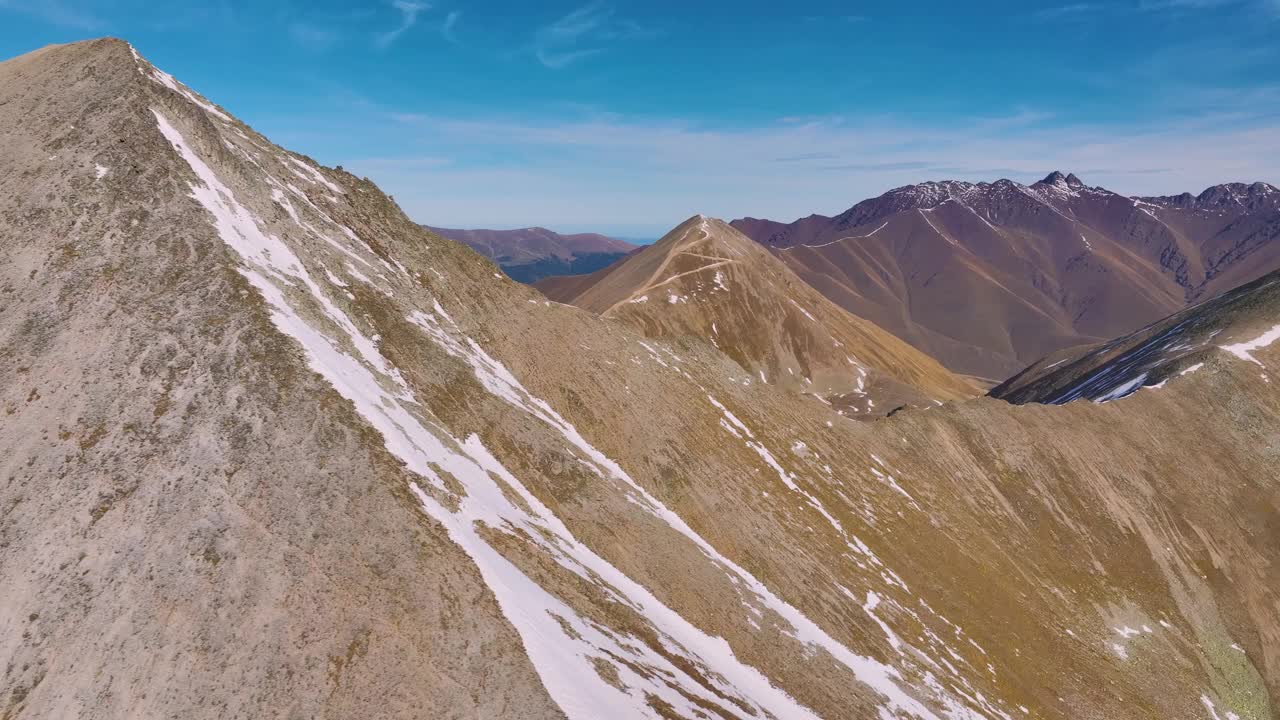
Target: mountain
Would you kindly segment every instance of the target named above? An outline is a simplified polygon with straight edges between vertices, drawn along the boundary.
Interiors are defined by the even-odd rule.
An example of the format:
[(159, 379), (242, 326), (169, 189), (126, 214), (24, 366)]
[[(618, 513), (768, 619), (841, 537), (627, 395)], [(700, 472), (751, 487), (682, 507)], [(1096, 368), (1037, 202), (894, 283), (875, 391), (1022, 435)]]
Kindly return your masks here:
[(654, 244), (590, 276), (545, 279), (534, 285), (555, 301), (579, 306), (602, 316), (627, 321), (650, 337), (675, 339), (691, 336), (706, 340), (735, 361), (748, 375), (743, 381), (773, 383), (815, 397), (854, 417), (877, 417), (905, 405), (928, 407), (942, 401), (974, 396), (978, 389), (888, 333), (843, 311), (797, 277), (767, 251), (722, 221), (699, 216), (687, 220)]
[[(1118, 402), (1015, 406), (986, 396), (861, 424), (781, 387), (756, 382), (705, 338), (648, 339), (631, 325), (553, 302), (499, 274), (487, 258), (418, 227), (374, 184), (281, 148), (112, 39), (42, 49), (0, 64), (0, 658), (0, 716), (11, 718), (227, 717), (702, 718), (1273, 718), (1280, 698), (1280, 580), (1273, 557), (1280, 538), (1275, 439), (1280, 436), (1280, 392), (1239, 356)], [(1274, 345), (1252, 356), (1274, 367)]]
[(556, 275), (572, 276), (591, 273), (636, 250), (637, 246), (625, 241), (591, 233), (563, 235), (544, 228), (535, 227), (512, 230), (471, 230), (425, 227), (436, 234), (463, 243), (497, 263), (507, 275), (518, 282), (532, 283), (544, 277)]
[(992, 183), (932, 182), (900, 188), (858, 204), (834, 218), (812, 216), (787, 225), (754, 219), (736, 220), (733, 225), (771, 249), (800, 276), (840, 306), (885, 328), (958, 372), (993, 380), (1006, 378), (1047, 354), (1123, 335), (1189, 305), (1280, 267), (1280, 192), (1265, 183), (1217, 186), (1195, 197), (1129, 198), (1085, 183), (1075, 176), (1056, 172), (1029, 187), (1005, 179)]
[(1197, 371), (1209, 364), (1222, 361), (1225, 354), (1258, 364), (1263, 382), (1271, 382), (1263, 363), (1253, 356), (1280, 338), (1280, 321), (1275, 312), (1280, 306), (1280, 272), (1275, 272), (1187, 309), (1131, 334), (1098, 346), (1043, 359), (990, 391), (992, 396), (1020, 404), (1030, 402), (1060, 404), (1082, 399), (1104, 402), (1119, 399), (1145, 388), (1160, 389), (1172, 379)]
[(588, 274), (572, 275), (552, 275), (537, 280), (529, 284), (550, 299), (565, 304), (571, 304), (573, 298), (596, 283), (599, 279), (610, 273), (627, 259), (629, 255), (617, 259), (612, 263)]

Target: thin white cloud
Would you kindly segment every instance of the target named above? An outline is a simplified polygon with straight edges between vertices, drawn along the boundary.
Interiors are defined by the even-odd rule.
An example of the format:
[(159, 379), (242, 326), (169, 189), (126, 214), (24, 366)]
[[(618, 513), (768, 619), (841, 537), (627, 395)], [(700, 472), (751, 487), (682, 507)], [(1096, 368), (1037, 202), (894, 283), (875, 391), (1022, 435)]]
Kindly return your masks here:
[(532, 44), (532, 53), (541, 64), (552, 69), (561, 69), (587, 58), (604, 52), (612, 42), (622, 39), (641, 37), (650, 33), (632, 20), (617, 17), (614, 8), (602, 0), (595, 0), (576, 9), (554, 21), (537, 29)]
[(1140, 0), (1138, 7), (1142, 10), (1153, 11), (1187, 12), (1208, 10), (1229, 7), (1243, 7), (1258, 11), (1276, 18), (1280, 18), (1280, 0)]
[(8, 10), (20, 13), (54, 25), (85, 31), (98, 31), (108, 26), (105, 21), (85, 9), (67, 3), (62, 0), (0, 0), (0, 10)]
[(1189, 17), (1198, 12), (1217, 9), (1245, 9), (1267, 16), (1280, 17), (1280, 0), (1139, 0), (1134, 4), (1095, 2), (1077, 2), (1051, 6), (1032, 12), (1030, 17), (1042, 21), (1079, 21), (1137, 13), (1146, 13), (1152, 15), (1164, 14), (1174, 18)]
[(817, 120), (735, 129), (700, 126), (685, 122), (605, 118), (578, 120), (462, 119), (423, 115), (398, 115), (383, 133), (427, 156), (448, 155), (452, 163), (408, 165), (351, 161), (391, 193), (414, 218), (439, 224), (579, 224), (672, 226), (697, 211), (726, 218), (747, 215), (788, 220), (814, 212), (835, 213), (893, 187), (934, 179), (990, 181), (1005, 177), (1029, 184), (1054, 169), (1076, 172), (1087, 182), (1128, 194), (1174, 194), (1228, 181), (1264, 181), (1280, 185), (1280, 128), (1273, 113), (1170, 117), (1144, 124), (1063, 124), (1040, 113), (1021, 111), (1008, 116), (929, 125), (908, 123), (894, 117)]
[(294, 43), (306, 49), (314, 51), (322, 51), (330, 49), (336, 44), (338, 37), (335, 32), (303, 21), (294, 21), (289, 24), (287, 29), (289, 36)]
[(457, 43), (458, 41), (455, 32), (458, 22), (463, 12), (459, 10), (454, 10), (447, 13), (440, 30), (442, 37), (450, 43)]
[(400, 24), (392, 30), (378, 35), (375, 39), (375, 43), (380, 47), (385, 48), (390, 46), (404, 33), (415, 25), (420, 14), (430, 8), (429, 4), (412, 0), (394, 0), (391, 5), (400, 12), (401, 16)]
[(447, 158), (435, 156), (398, 155), (390, 157), (375, 157), (365, 158), (360, 161), (361, 167), (373, 169), (419, 170), (445, 167), (452, 162)]
[(799, 18), (802, 22), (809, 23), (822, 23), (841, 22), (853, 24), (864, 22), (870, 19), (864, 15), (846, 14), (833, 16), (825, 15), (804, 15)]
[(539, 48), (536, 53), (537, 60), (550, 69), (561, 69), (569, 66), (583, 59), (597, 55), (604, 51), (603, 48), (595, 48), (556, 52)]
[(1143, 9), (1153, 10), (1172, 9), (1208, 9), (1241, 3), (1244, 0), (1142, 0), (1138, 5)]
[(1033, 15), (1036, 19), (1048, 21), (1083, 18), (1093, 16), (1103, 9), (1094, 3), (1075, 3), (1045, 8), (1037, 11)]

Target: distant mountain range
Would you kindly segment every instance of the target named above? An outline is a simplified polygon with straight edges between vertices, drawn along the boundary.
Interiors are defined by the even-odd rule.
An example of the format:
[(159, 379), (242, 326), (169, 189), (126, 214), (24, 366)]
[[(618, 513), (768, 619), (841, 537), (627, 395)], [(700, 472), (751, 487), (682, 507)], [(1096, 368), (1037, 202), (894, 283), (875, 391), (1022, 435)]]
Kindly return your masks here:
[(635, 250), (638, 246), (627, 241), (593, 233), (561, 234), (538, 226), (514, 230), (454, 229), (423, 226), (439, 235), (463, 243), (497, 263), (512, 279), (525, 283), (531, 283), (544, 277), (555, 275), (578, 275), (592, 272)]
[(931, 182), (899, 188), (860, 203), (834, 217), (814, 215), (789, 223), (749, 218), (733, 221), (733, 226), (769, 248), (804, 279), (845, 309), (876, 323), (938, 359), (952, 370), (992, 380), (1005, 378), (1047, 354), (1073, 346), (1097, 343), (1125, 333), (1280, 266), (1280, 191), (1266, 183), (1218, 185), (1195, 196), (1127, 197), (1099, 187), (1089, 187), (1074, 175), (1056, 172), (1029, 186), (1004, 179), (993, 183)]

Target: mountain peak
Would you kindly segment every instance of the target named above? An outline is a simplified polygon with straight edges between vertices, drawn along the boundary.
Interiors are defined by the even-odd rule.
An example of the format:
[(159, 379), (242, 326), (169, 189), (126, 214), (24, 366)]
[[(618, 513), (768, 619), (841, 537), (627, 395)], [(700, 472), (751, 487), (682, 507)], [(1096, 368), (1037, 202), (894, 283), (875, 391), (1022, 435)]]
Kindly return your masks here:
[(58, 45), (50, 45), (29, 53), (26, 57), (43, 56), (48, 53), (55, 53), (63, 58), (76, 55), (93, 56), (96, 75), (123, 74), (137, 72), (138, 62), (145, 62), (134, 47), (127, 41), (114, 37), (103, 37)]
[(1037, 184), (1051, 185), (1062, 187), (1077, 188), (1081, 188), (1085, 187), (1084, 183), (1073, 173), (1064, 174), (1062, 171), (1054, 170)]
[(695, 214), (658, 241), (585, 282), (551, 286), (557, 300), (603, 316), (624, 320), (653, 338), (704, 337), (748, 373), (737, 382), (777, 384), (803, 394), (817, 396), (852, 417), (875, 418), (899, 406), (932, 407), (935, 399), (959, 399), (973, 394), (973, 387), (927, 356), (867, 320), (848, 314), (798, 278), (785, 263), (735, 228), (715, 218)]

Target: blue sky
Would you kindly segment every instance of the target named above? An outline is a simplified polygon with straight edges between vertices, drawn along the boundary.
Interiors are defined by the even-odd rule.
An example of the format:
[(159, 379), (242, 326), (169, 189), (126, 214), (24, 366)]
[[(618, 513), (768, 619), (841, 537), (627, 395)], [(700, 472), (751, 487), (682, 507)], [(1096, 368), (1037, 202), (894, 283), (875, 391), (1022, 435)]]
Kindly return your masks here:
[(1280, 182), (1280, 0), (1125, 0), (1106, 2), (809, 2), (625, 0), (569, 1), (462, 0), (342, 2), (139, 0), (0, 0), (0, 54), (10, 57), (46, 44), (106, 35), (128, 38), (144, 56), (284, 146), (374, 179), (414, 218), (434, 225), (503, 228), (538, 224), (564, 231), (596, 230), (630, 237), (655, 237), (692, 213), (791, 219), (814, 212), (833, 213), (892, 187), (928, 179), (1033, 180), (1058, 167), (1122, 193), (1173, 193), (1231, 180)]

